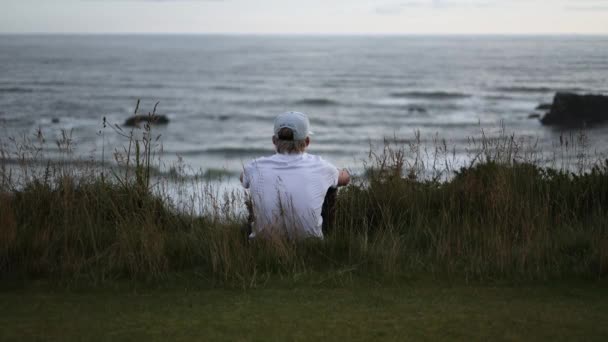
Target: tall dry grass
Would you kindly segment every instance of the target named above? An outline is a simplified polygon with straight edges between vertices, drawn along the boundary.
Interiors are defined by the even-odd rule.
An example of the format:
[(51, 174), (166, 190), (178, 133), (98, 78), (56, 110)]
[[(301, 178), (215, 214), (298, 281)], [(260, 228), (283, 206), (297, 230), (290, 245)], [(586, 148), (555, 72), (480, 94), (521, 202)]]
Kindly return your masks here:
[[(576, 162), (581, 168), (549, 167), (539, 162), (544, 157), (522, 146), (513, 136), (483, 137), (472, 143), (471, 156), (468, 166), (456, 168), (446, 143), (439, 141), (429, 148), (416, 139), (408, 143), (387, 141), (381, 151), (371, 154), (366, 175), (340, 191), (335, 228), (323, 241), (291, 241), (281, 238), (249, 241), (240, 230), (247, 220), (241, 212), (245, 202), (241, 193), (219, 193), (201, 179), (184, 176), (179, 167), (155, 177), (154, 155), (159, 139), (153, 135), (152, 125), (146, 124), (140, 131), (115, 128), (127, 141), (124, 149), (112, 152), (114, 163), (85, 163), (44, 160), (42, 133), (35, 138), (3, 142), (0, 152), (0, 273), (2, 277), (102, 280), (124, 278), (159, 280), (178, 272), (187, 272), (209, 282), (242, 286), (258, 286), (274, 276), (293, 281), (312, 274), (321, 274), (323, 279), (353, 275), (387, 278), (424, 274), (472, 279), (545, 279), (555, 277), (604, 278), (608, 270), (608, 161)], [(169, 182), (178, 187), (200, 189), (195, 199), (190, 192), (180, 199), (164, 195), (162, 191)], [(69, 155), (71, 138), (65, 133), (56, 144)], [(579, 153), (581, 160), (589, 156)]]

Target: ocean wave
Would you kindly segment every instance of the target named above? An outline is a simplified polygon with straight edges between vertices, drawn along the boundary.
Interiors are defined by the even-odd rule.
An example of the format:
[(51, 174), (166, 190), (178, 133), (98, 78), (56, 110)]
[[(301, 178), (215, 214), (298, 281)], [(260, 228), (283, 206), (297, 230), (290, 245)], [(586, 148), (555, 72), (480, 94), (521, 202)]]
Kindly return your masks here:
[(9, 87), (7, 88), (0, 88), (0, 93), (32, 93), (34, 90), (30, 88), (13, 87)]
[(272, 153), (272, 149), (268, 148), (259, 148), (237, 147), (212, 147), (214, 148), (198, 149), (181, 151), (177, 151), (165, 150), (164, 153), (167, 154), (172, 154), (182, 156), (196, 156), (205, 154), (222, 155), (232, 156), (247, 155), (267, 155)]
[(428, 99), (444, 100), (469, 98), (473, 95), (462, 93), (457, 92), (435, 91), (408, 91), (404, 92), (395, 92), (390, 94), (391, 97), (400, 98)]
[(498, 87), (494, 89), (501, 92), (520, 93), (542, 93), (563, 92), (576, 92), (587, 91), (583, 88), (572, 87), (574, 88), (557, 88), (542, 86), (509, 86), (505, 87)]
[(212, 86), (211, 88), (212, 90), (223, 91), (242, 91), (243, 89), (242, 87), (234, 86)]
[(22, 83), (30, 84), (34, 86), (49, 86), (53, 87), (54, 86), (59, 87), (69, 85), (73, 83), (62, 81), (34, 81), (32, 82), (24, 82)]
[(168, 87), (164, 84), (160, 83), (127, 83), (119, 85), (122, 88), (141, 89), (150, 90), (154, 90), (167, 88)]
[(54, 111), (68, 112), (79, 111), (83, 111), (94, 110), (91, 104), (85, 102), (79, 101), (74, 101), (69, 99), (67, 100), (57, 100), (49, 104), (48, 108)]
[(339, 102), (330, 99), (324, 98), (310, 98), (308, 99), (303, 99), (295, 102), (294, 104), (297, 105), (320, 106), (331, 106), (339, 104), (337, 103)]
[(482, 97), (487, 100), (515, 100), (516, 98), (517, 97), (506, 95), (486, 95)]

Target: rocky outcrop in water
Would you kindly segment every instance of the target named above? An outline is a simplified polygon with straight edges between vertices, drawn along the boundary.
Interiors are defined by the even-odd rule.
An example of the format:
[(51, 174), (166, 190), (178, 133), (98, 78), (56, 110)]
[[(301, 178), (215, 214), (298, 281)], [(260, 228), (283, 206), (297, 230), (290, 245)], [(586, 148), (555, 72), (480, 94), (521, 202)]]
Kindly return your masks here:
[(550, 125), (566, 127), (580, 127), (591, 126), (603, 123), (608, 122), (608, 96), (600, 95), (580, 95), (572, 93), (557, 93), (552, 104), (550, 109), (541, 120), (542, 125)]
[(124, 124), (126, 126), (133, 127), (138, 126), (142, 123), (147, 123), (165, 125), (169, 123), (169, 118), (164, 115), (136, 115), (127, 119)]
[(539, 104), (535, 109), (537, 110), (541, 110), (546, 111), (551, 110), (552, 106), (552, 104), (550, 103), (541, 103), (543, 104)]

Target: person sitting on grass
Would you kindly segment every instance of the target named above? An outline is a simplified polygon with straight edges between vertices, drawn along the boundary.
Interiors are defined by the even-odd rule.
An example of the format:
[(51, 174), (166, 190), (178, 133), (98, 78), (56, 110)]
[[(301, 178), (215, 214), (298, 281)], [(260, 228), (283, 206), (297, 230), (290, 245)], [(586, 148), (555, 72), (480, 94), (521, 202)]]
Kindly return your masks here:
[(250, 200), (247, 205), (250, 216), (248, 231), (250, 239), (259, 236), (282, 236), (291, 239), (300, 239), (312, 237), (323, 238), (334, 222), (335, 201), (338, 187), (349, 185), (351, 175), (345, 170), (340, 170), (320, 157), (305, 152), (310, 143), (310, 124), (307, 116), (299, 112), (287, 112), (277, 116), (274, 122), (274, 133), (272, 140), (277, 153), (269, 157), (258, 158), (245, 165), (240, 178), (244, 187), (249, 190)]

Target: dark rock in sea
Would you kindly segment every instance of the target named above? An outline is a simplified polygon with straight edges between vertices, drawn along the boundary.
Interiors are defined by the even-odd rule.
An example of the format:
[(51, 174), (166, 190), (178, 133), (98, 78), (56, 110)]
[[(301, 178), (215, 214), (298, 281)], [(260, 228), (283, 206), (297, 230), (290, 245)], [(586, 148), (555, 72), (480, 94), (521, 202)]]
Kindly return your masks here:
[(60, 122), (60, 119), (58, 118), (52, 118), (51, 122), (54, 124), (56, 124)]
[(133, 127), (139, 126), (140, 123), (150, 122), (148, 123), (156, 124), (165, 125), (169, 123), (168, 117), (164, 115), (136, 115), (127, 119), (123, 125)]
[(533, 113), (529, 115), (528, 118), (531, 119), (539, 119), (541, 118), (541, 114), (535, 113)]
[(408, 107), (408, 111), (411, 112), (426, 113), (427, 111), (424, 107), (413, 105)]
[(556, 93), (551, 109), (541, 120), (542, 124), (547, 125), (552, 125), (568, 127), (579, 127), (590, 126), (600, 124), (608, 121), (608, 96), (600, 95), (580, 95), (572, 93)]
[(552, 104), (548, 103), (544, 103), (539, 105), (534, 109), (541, 111), (547, 111), (551, 110), (552, 106)]

